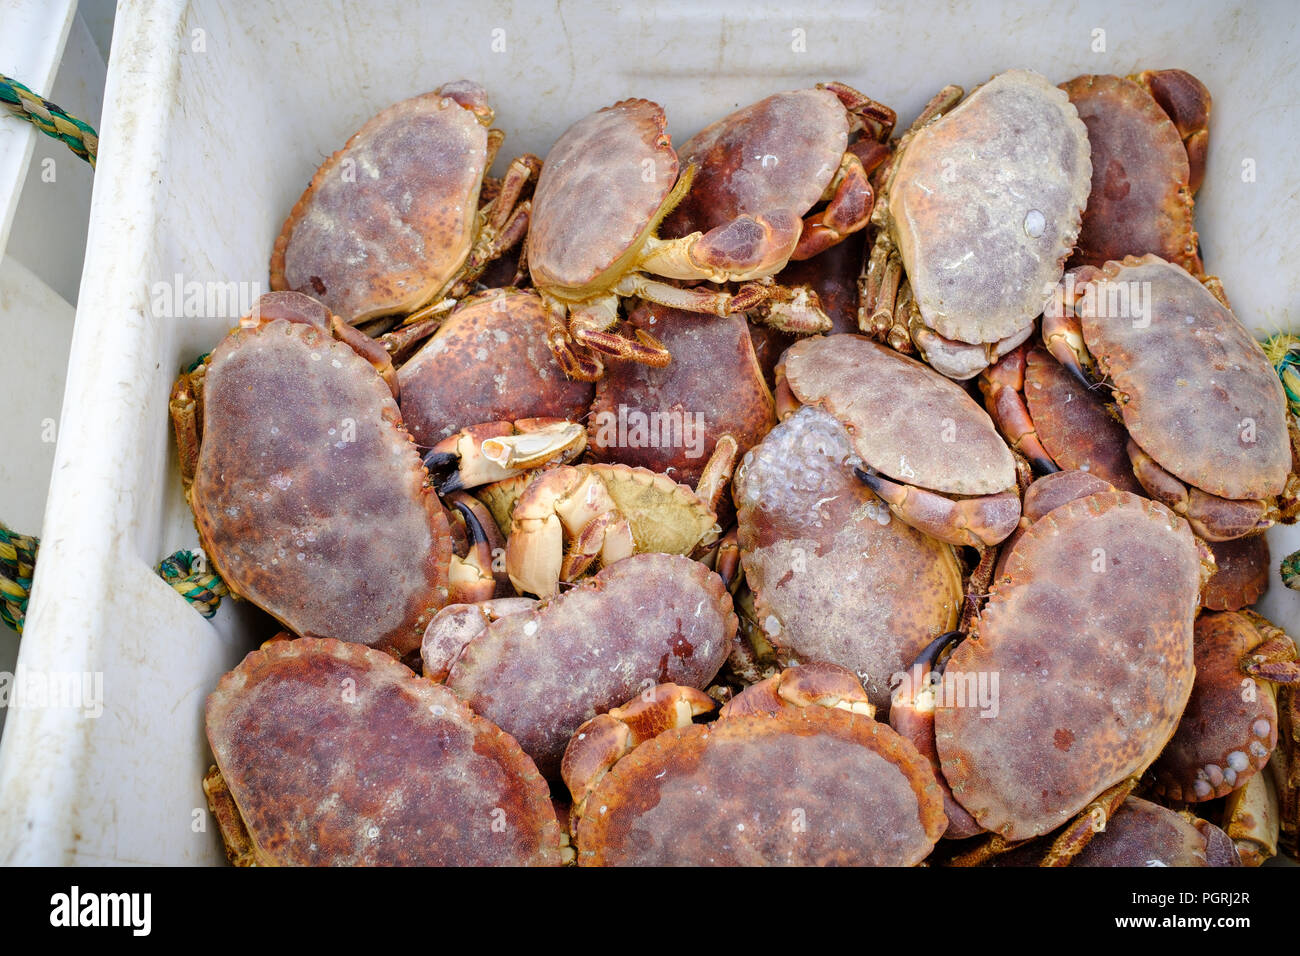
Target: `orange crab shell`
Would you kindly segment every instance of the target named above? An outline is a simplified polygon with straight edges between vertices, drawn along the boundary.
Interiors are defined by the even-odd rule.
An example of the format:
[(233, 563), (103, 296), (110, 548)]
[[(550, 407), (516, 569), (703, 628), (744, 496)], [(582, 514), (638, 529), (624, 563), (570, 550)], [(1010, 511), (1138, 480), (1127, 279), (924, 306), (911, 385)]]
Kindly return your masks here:
[[(203, 547), (233, 592), (262, 607), (297, 635), (338, 638), (407, 653), (418, 648), (424, 627), (448, 598), (447, 579), (452, 543), (447, 519), (403, 423), (391, 389), (367, 359), (331, 335), (327, 310), (297, 293), (273, 293), (260, 303), (262, 325), (236, 329), (211, 352), (204, 383), (204, 430), (190, 500)], [(281, 316), (284, 309), (298, 309), (293, 320)]]
[(386, 315), (411, 312), (433, 299), (461, 267), (474, 241), (479, 195), (488, 157), (488, 127), (492, 118), (485, 91), (474, 83), (460, 82), (394, 104), (373, 117), (321, 166), (287, 218), (275, 244), (270, 266), (272, 290), (295, 290), (314, 296), (351, 324)]
[(305, 638), (270, 642), (222, 678), (206, 704), (206, 734), (260, 864), (303, 865), (554, 865), (561, 863), (561, 832), (545, 785), (534, 765), (509, 735), (474, 713), (449, 691), (416, 675), (384, 653), (357, 644)]
[(930, 853), (947, 824), (939, 788), (927, 761), (888, 725), (840, 710), (812, 707), (773, 715), (749, 714), (664, 732), (619, 761), (591, 793), (576, 829), (579, 865), (916, 865)]
[(1255, 604), (1268, 589), (1271, 566), (1271, 557), (1266, 535), (1257, 534), (1224, 542), (1206, 542), (1207, 547), (1214, 556), (1216, 569), (1203, 591), (1202, 604), (1207, 610), (1234, 611)]
[(943, 772), (957, 800), (985, 828), (1013, 841), (1043, 834), (1067, 822), (1103, 791), (1149, 766), (1172, 735), (1192, 690), (1192, 634), (1201, 583), (1200, 555), (1188, 524), (1164, 506), (1115, 490), (1076, 499), (1043, 515), (1017, 542), (982, 614), (978, 640), (966, 640), (952, 653), (944, 676), (969, 687), (971, 677), (999, 678), (995, 710), (946, 693), (935, 711), (935, 737)]

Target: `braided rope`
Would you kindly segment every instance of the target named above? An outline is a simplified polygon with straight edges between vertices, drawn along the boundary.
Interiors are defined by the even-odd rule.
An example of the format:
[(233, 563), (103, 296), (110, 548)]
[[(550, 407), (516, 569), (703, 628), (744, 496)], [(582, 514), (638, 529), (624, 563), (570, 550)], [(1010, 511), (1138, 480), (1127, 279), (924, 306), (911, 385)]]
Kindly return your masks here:
[(1280, 574), (1284, 584), (1289, 588), (1300, 591), (1300, 549), (1284, 558), (1280, 566)]
[(207, 619), (214, 617), (222, 597), (230, 595), (229, 589), (220, 577), (207, 568), (201, 554), (187, 550), (179, 550), (161, 561), (156, 570), (159, 575)]
[(79, 156), (95, 167), (99, 136), (89, 124), (68, 114), (55, 104), (49, 102), (19, 82), (0, 73), (0, 103), (15, 116), (33, 124), (44, 133), (60, 140)]
[(1300, 419), (1300, 336), (1287, 333), (1278, 333), (1265, 341), (1262, 347), (1282, 382), (1287, 398), (1291, 414)]
[(20, 634), (23, 629), (39, 540), (35, 537), (17, 533), (0, 523), (0, 619)]

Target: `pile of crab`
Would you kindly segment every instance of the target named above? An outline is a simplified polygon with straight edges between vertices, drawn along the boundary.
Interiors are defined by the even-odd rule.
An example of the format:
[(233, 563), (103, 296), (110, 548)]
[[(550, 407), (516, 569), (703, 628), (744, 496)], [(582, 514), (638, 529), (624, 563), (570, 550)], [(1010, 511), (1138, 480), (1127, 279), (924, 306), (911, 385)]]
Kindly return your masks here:
[(490, 176), (502, 139), (483, 88), (461, 81), (384, 109), (320, 167), (274, 241), (270, 294), (174, 386), (171, 405), (184, 487), (205, 553), (234, 593), (274, 617), (280, 631), (223, 678), (206, 705), (214, 764), (203, 785), (231, 861), (242, 864), (849, 864), (1240, 865), (1295, 851), (1300, 810), (1300, 665), (1293, 639), (1251, 609), (1270, 579), (1266, 527), (1296, 518), (1296, 429), (1278, 376), (1201, 261), (1192, 202), (1205, 174), (1210, 94), (1185, 71), (1080, 77), (1057, 87), (1036, 73), (1012, 69), (974, 89), (944, 88), (900, 136), (892, 110), (840, 82), (773, 95), (722, 118), (674, 149), (660, 104), (630, 98), (576, 120), (543, 159), (526, 154)]

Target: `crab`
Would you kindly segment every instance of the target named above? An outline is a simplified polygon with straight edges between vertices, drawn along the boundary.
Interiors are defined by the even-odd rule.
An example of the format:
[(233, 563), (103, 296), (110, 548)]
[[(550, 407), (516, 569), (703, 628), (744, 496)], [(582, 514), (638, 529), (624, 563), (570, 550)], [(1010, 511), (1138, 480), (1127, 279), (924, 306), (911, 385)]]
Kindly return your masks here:
[(1279, 717), (1275, 685), (1300, 685), (1300, 666), (1294, 641), (1284, 632), (1253, 611), (1203, 613), (1195, 624), (1195, 657), (1196, 675), (1192, 694), (1176, 732), (1153, 769), (1155, 792), (1174, 800), (1199, 802), (1229, 795), (1265, 767), (1279, 739)]
[(1222, 821), (1223, 829), (1232, 840), (1244, 866), (1255, 867), (1276, 856), (1279, 848), (1280, 826), (1279, 801), (1272, 775), (1266, 772), (1252, 775), (1243, 786), (1232, 792), (1224, 801)]
[(216, 761), (203, 782), (210, 809), (219, 826), (229, 860), (237, 865), (560, 865), (567, 849), (545, 783), (513, 738), (472, 711), (449, 690), (418, 677), (387, 654), (360, 645), (325, 639), (271, 640), (223, 677), (206, 703), (206, 733)]
[[(1146, 492), (1188, 519), (1196, 533), (1206, 541), (1225, 541), (1261, 531), (1279, 519), (1294, 520), (1296, 480), (1292, 446), (1300, 433), (1287, 419), (1284, 391), (1262, 349), (1230, 311), (1217, 280), (1202, 282), (1178, 266), (1150, 254), (1109, 263), (1101, 270), (1086, 266), (1067, 276), (1044, 315), (1042, 336), (1049, 350), (1079, 381), (1100, 383), (1111, 392), (1129, 436), (1127, 449), (1134, 473)], [(1279, 510), (1279, 497), (1290, 503)]]
[(569, 380), (544, 344), (546, 321), (540, 298), (535, 292), (498, 288), (464, 300), (420, 350), (398, 367), (403, 418), (416, 442), (429, 447), (465, 428), (483, 423), (531, 418), (579, 420), (593, 401), (592, 384)]
[(631, 327), (646, 330), (673, 352), (674, 360), (663, 369), (628, 362), (613, 366), (597, 385), (588, 425), (588, 443), (596, 460), (646, 468), (692, 486), (699, 482), (722, 434), (733, 437), (742, 456), (775, 425), (775, 403), (756, 359), (748, 325), (743, 316), (724, 317), (705, 322), (679, 310), (646, 304), (628, 316)]
[[(556, 593), (560, 583), (574, 580), (597, 562), (606, 565), (635, 553), (656, 552), (691, 555), (712, 544), (718, 538), (717, 501), (729, 479), (736, 456), (736, 440), (725, 434), (719, 440), (695, 491), (661, 473), (619, 464), (583, 464), (543, 469), (514, 480), (498, 482), (478, 493), (508, 536), (504, 561), (507, 573), (519, 593), (547, 596)], [(564, 543), (566, 536), (572, 540), (567, 552)]]
[(401, 419), (396, 400), (396, 378), (383, 348), (305, 295), (287, 292), (267, 294), (205, 360), (177, 381), (171, 402), (183, 482), (204, 551), (233, 594), (251, 600), (296, 634), (361, 642), (405, 654), (415, 649), (432, 614), (451, 600), (449, 571), (456, 562), (448, 520)]
[(1155, 254), (1196, 274), (1203, 272), (1193, 220), (1194, 196), (1204, 178), (1211, 96), (1197, 78), (1181, 70), (1148, 71), (1126, 78), (1109, 75), (1083, 75), (1061, 85), (1087, 128), (1092, 167), (1092, 184), (1075, 251), (1068, 264), (1097, 266), (1132, 255)]
[(1237, 611), (1255, 604), (1268, 589), (1271, 558), (1266, 535), (1253, 535), (1224, 542), (1214, 542), (1207, 545), (1214, 556), (1216, 571), (1207, 583), (1202, 596), (1202, 606), (1208, 610)]
[[(620, 297), (632, 296), (689, 311), (722, 315), (754, 309), (772, 297), (774, 288), (749, 281), (776, 273), (784, 259), (774, 260), (769, 248), (793, 243), (801, 227), (797, 214), (786, 208), (759, 215), (740, 215), (706, 233), (664, 240), (657, 237), (658, 225), (691, 188), (693, 167), (679, 176), (679, 162), (668, 135), (663, 107), (644, 99), (628, 99), (600, 110), (575, 123), (560, 137), (547, 156), (534, 195), (528, 246), (529, 273), (548, 310), (548, 343), (570, 377), (596, 381), (604, 371), (604, 355), (655, 365), (667, 364), (671, 354), (642, 329), (633, 340), (609, 330), (618, 322)], [(698, 287), (684, 289), (651, 276), (682, 280), (747, 281), (736, 293)]]
[(861, 336), (843, 334), (801, 340), (787, 351), (778, 370), (777, 410), (784, 415), (798, 403), (819, 406), (837, 419), (851, 435), (854, 451), (861, 461), (855, 472), (900, 520), (944, 542), (986, 548), (1001, 541), (1015, 528), (1021, 514), (1016, 461), (986, 413), (958, 385), (920, 363)]
[(866, 687), (872, 704), (888, 707), (890, 676), (904, 669), (934, 636), (957, 627), (962, 604), (964, 574), (952, 547), (901, 522), (843, 463), (854, 454), (852, 440), (842, 424), (821, 408), (805, 406), (783, 420), (743, 459), (732, 484), (738, 512), (738, 543), (750, 600), (741, 604), (748, 645), (739, 648), (783, 665), (803, 661), (823, 661), (851, 669)]
[[(704, 726), (690, 721), (713, 702), (663, 686), (648, 690), (619, 713), (600, 717), (578, 729), (564, 756), (565, 778), (574, 796), (573, 823), (580, 865), (916, 865), (930, 853), (945, 824), (933, 771), (907, 741), (854, 706), (823, 706), (808, 697), (775, 705), (739, 708)], [(838, 686), (827, 704), (844, 702)]]
[(525, 186), (538, 174), (537, 157), (526, 155), (512, 162), (493, 199), (480, 208), (480, 189), (505, 135), (489, 127), (494, 117), (484, 90), (472, 81), (458, 81), (393, 105), (373, 117), (322, 165), (288, 216), (275, 243), (270, 266), (271, 289), (310, 293), (351, 325), (388, 315), (409, 315), (412, 321), (447, 308), (466, 291), (488, 262), (520, 241), (528, 228), (529, 204), (518, 201)]
[(737, 626), (731, 599), (720, 578), (699, 563), (681, 556), (648, 552), (620, 560), (567, 591), (527, 610), (495, 619), (467, 642), (450, 666), (446, 684), (477, 713), (493, 721), (516, 738), (546, 778), (556, 777), (568, 738), (583, 721), (620, 704), (654, 683), (670, 682), (697, 688), (707, 687), (731, 651)]
[(860, 312), (860, 328), (902, 351), (914, 346), (937, 371), (954, 379), (970, 379), (1029, 336), (1075, 244), (1092, 177), (1087, 131), (1065, 94), (1037, 73), (1013, 69), (993, 77), (963, 101), (960, 87), (941, 90), (899, 141), (883, 193), (874, 207), (873, 222), (880, 228), (868, 260)]
[(1086, 388), (1044, 349), (1026, 344), (1017, 347), (980, 375), (978, 382), (990, 415), (1013, 449), (1026, 457), (1040, 476), (1058, 469), (1087, 471), (1121, 490), (1143, 494), (1127, 454), (1127, 430), (1110, 413), (1092, 389)]
[[(1188, 524), (1163, 505), (1120, 491), (1103, 491), (1071, 500), (1039, 517), (1018, 539), (972, 633), (949, 656), (934, 714), (935, 743), (943, 775), (957, 801), (992, 837), (966, 860), (981, 859), (996, 849), (1064, 827), (1044, 861), (1055, 866), (1070, 860), (1105, 823), (1171, 738), (1193, 688), (1193, 626), (1206, 567)], [(987, 693), (975, 694), (983, 678)]]

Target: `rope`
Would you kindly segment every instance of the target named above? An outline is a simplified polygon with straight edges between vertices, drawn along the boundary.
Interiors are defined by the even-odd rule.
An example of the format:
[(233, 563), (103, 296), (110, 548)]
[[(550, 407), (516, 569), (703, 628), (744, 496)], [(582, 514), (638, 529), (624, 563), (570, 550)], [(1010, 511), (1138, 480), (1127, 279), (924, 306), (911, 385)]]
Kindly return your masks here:
[(0, 523), (0, 616), (8, 626), (21, 634), (23, 629), (39, 540), (35, 537), (17, 533)]
[(1300, 336), (1280, 332), (1264, 342), (1262, 347), (1282, 382), (1291, 414), (1300, 419)]
[(98, 138), (94, 129), (83, 121), (68, 114), (55, 104), (49, 102), (19, 82), (0, 73), (0, 103), (15, 116), (33, 124), (44, 133), (60, 140), (79, 156), (95, 166), (98, 144)]
[(223, 597), (229, 595), (229, 589), (218, 575), (207, 569), (200, 553), (187, 550), (180, 550), (161, 561), (156, 572), (196, 609), (200, 614), (209, 619), (213, 617)]

